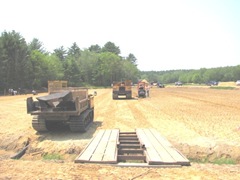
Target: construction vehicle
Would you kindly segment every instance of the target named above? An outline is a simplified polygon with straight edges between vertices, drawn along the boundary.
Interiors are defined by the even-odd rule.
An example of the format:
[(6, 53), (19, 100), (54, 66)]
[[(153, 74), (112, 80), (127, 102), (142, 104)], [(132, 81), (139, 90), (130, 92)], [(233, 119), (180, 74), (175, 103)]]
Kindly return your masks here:
[(137, 88), (138, 90), (138, 97), (143, 97), (144, 98), (148, 96), (149, 96), (149, 83), (145, 80), (141, 80), (143, 81), (139, 81), (138, 84)]
[(126, 81), (114, 82), (113, 81), (112, 87), (113, 91), (112, 92), (112, 98), (114, 99), (118, 99), (122, 97), (123, 97), (127, 99), (131, 99), (132, 97), (132, 81), (130, 80), (124, 80)]
[(27, 113), (33, 115), (32, 126), (36, 131), (41, 132), (50, 131), (55, 126), (60, 123), (69, 127), (72, 132), (86, 132), (89, 127), (93, 121), (94, 117), (94, 96), (88, 93), (88, 89), (84, 88), (66, 88), (68, 87), (61, 88), (57, 87), (56, 89), (53, 88), (54, 84), (51, 90), (49, 90), (49, 94), (45, 96), (36, 97), (37, 101), (34, 101), (32, 97), (27, 98)]

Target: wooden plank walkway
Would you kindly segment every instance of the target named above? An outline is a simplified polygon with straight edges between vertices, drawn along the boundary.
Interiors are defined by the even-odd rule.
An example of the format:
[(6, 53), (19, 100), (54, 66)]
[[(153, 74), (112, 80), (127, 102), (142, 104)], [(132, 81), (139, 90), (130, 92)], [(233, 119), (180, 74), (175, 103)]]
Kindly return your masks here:
[(164, 166), (168, 167), (185, 166), (189, 166), (190, 164), (189, 160), (185, 156), (172, 146), (170, 142), (162, 136), (159, 132), (154, 129), (143, 129), (137, 128), (136, 132), (139, 143), (141, 147), (144, 151), (144, 155), (142, 155), (145, 159), (145, 163), (136, 163), (122, 162), (118, 161), (118, 156), (120, 157), (122, 155), (118, 155), (118, 152), (122, 152), (120, 142), (123, 140), (119, 140), (120, 129), (116, 129), (100, 130), (87, 146), (75, 160), (76, 163), (98, 163), (113, 164), (123, 166), (129, 166), (139, 164), (140, 168), (146, 166), (146, 163), (149, 167), (160, 166), (158, 167)]
[(154, 129), (136, 129), (136, 132), (139, 138), (140, 144), (146, 148), (145, 152), (147, 157), (146, 161), (147, 161), (149, 165), (187, 165), (185, 166), (191, 165), (189, 161), (185, 156), (172, 146), (168, 140), (161, 136), (159, 132), (158, 132)]
[(114, 129), (112, 130), (100, 130), (97, 134), (88, 145), (82, 152), (75, 160), (76, 163), (84, 162), (91, 163), (117, 163), (117, 146), (119, 134), (119, 129)]

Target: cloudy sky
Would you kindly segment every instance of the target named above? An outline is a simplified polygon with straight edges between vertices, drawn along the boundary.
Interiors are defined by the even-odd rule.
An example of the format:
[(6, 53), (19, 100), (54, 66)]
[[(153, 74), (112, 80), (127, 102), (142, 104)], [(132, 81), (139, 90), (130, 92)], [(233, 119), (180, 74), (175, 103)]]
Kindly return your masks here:
[(82, 50), (96, 44), (103, 46), (106, 42), (110, 41), (120, 48), (122, 56), (126, 56), (130, 53), (134, 54), (137, 59), (138, 69), (147, 71), (152, 70), (195, 69), (240, 65), (240, 0), (20, 0), (0, 0), (1, 5), (0, 10), (0, 33), (14, 30), (19, 33), (29, 42), (34, 38), (39, 39), (47, 51), (51, 52), (55, 49), (64, 46), (67, 50), (75, 41)]

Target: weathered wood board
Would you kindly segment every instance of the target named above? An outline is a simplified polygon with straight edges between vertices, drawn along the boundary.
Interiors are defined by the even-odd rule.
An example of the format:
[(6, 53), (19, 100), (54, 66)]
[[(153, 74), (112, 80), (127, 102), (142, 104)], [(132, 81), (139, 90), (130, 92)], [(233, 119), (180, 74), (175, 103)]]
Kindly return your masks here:
[(147, 157), (146, 161), (147, 159), (148, 164), (153, 165), (190, 165), (189, 161), (185, 156), (172, 146), (168, 140), (161, 136), (159, 132), (158, 132), (154, 129), (136, 129), (136, 132), (139, 138), (140, 143), (146, 148), (145, 152)]
[[(191, 165), (189, 161), (185, 156), (172, 146), (170, 142), (162, 136), (159, 132), (154, 129), (142, 129), (138, 128), (136, 131), (137, 136), (140, 143), (144, 150), (144, 156), (146, 156), (146, 161), (144, 167), (147, 163), (150, 167), (155, 165), (160, 167), (163, 166), (173, 167), (180, 166), (186, 166)], [(120, 129), (109, 129), (107, 130), (100, 130), (87, 146), (75, 160), (76, 163), (95, 163), (116, 164), (124, 164), (119, 162), (118, 161), (118, 149)], [(125, 163), (130, 166), (131, 163)], [(141, 163), (138, 164), (141, 166)]]
[(119, 129), (114, 129), (112, 130), (100, 130), (97, 134), (88, 145), (82, 152), (75, 160), (76, 163), (80, 162), (97, 163), (117, 163), (117, 146), (119, 134)]

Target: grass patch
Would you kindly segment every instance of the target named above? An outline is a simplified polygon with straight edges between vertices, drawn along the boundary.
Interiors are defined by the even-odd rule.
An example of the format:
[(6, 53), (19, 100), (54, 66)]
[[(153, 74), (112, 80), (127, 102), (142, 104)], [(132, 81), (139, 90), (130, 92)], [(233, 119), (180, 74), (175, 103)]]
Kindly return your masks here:
[(227, 90), (231, 90), (235, 89), (235, 87), (227, 86), (212, 86), (209, 88), (214, 89)]
[(225, 164), (230, 165), (235, 165), (237, 164), (236, 160), (229, 158), (220, 158), (212, 160), (210, 160), (206, 157), (207, 158), (200, 159), (188, 158), (190, 162), (201, 163), (203, 164), (208, 163), (216, 164), (221, 165)]
[(47, 154), (43, 155), (43, 159), (46, 160), (63, 160), (63, 157), (59, 154), (53, 153), (55, 154)]
[(228, 158), (221, 158), (219, 159), (215, 159), (213, 162), (213, 164), (217, 164), (220, 165), (224, 164), (233, 165), (237, 164), (237, 163), (234, 159)]

